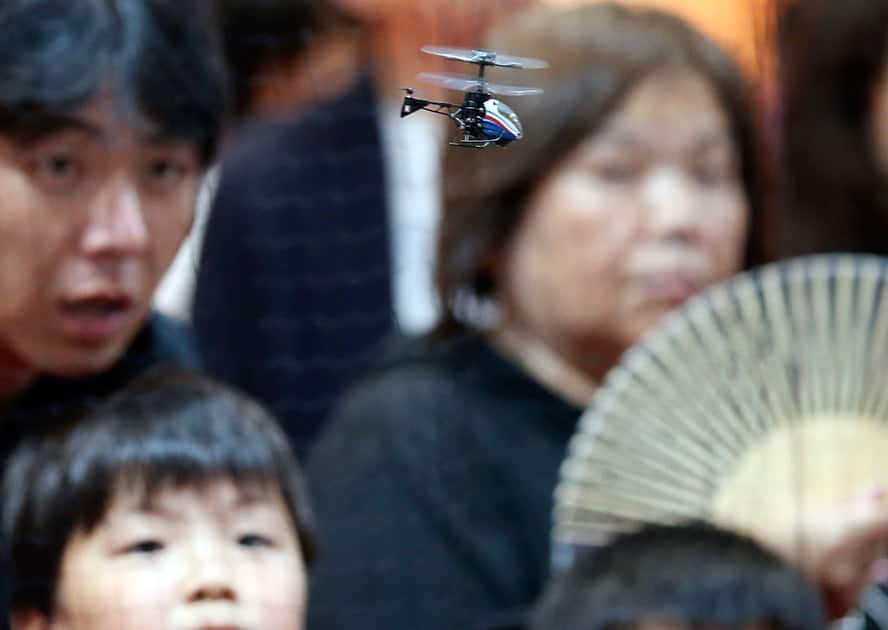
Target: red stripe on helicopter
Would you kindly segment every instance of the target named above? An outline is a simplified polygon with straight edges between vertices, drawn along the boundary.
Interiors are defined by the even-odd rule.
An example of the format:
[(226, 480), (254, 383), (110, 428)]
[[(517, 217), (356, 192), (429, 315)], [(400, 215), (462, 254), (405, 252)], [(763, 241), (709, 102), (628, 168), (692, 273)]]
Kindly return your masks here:
[(489, 112), (485, 114), (485, 119), (495, 124), (506, 132), (512, 135), (516, 133), (510, 129), (504, 121), (498, 118), (493, 114)]

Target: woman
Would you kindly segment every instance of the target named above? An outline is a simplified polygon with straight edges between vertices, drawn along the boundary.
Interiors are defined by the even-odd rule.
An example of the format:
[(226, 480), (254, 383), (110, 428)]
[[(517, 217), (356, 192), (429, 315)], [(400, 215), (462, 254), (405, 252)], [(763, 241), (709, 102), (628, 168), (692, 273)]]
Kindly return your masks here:
[(661, 13), (597, 4), (567, 10), (540, 9), (526, 14), (492, 33), (487, 46), (505, 52), (544, 58), (552, 65), (549, 72), (491, 71), (492, 81), (530, 81), (545, 88), (542, 97), (509, 100), (523, 120), (526, 138), (504, 149), (448, 150), (444, 165), (445, 205), (437, 264), (439, 296), (445, 316), (436, 335), (394, 348), (346, 397), (312, 456), (309, 470), (323, 541), (309, 613), (310, 628), (453, 629), (495, 627), (514, 622), (539, 594), (547, 574), (551, 496), (566, 444), (599, 379), (625, 348), (670, 310), (704, 287), (767, 258), (765, 183), (745, 87), (735, 65), (716, 47), (679, 20)]

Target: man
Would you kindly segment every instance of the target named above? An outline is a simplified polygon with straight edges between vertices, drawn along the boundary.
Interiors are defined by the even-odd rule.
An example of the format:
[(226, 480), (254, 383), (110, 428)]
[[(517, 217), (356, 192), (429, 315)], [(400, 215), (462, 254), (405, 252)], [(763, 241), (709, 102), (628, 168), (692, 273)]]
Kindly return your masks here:
[(180, 0), (5, 0), (0, 8), (0, 343), (0, 416), (3, 426), (0, 454), (4, 459), (23, 433), (41, 418), (105, 394), (152, 362), (187, 359), (184, 345), (170, 324), (149, 316), (152, 293), (190, 225), (195, 197), (204, 169), (213, 156), (225, 116), (227, 91), (225, 69), (215, 48), (212, 24), (200, 15), (202, 1), (186, 9)]
[[(170, 324), (148, 314), (155, 286), (172, 259), (191, 222), (193, 206), (204, 168), (212, 158), (225, 116), (227, 88), (224, 65), (216, 51), (211, 23), (200, 15), (203, 2), (176, 0), (4, 0), (0, 8), (0, 420), (0, 464), (26, 433), (59, 415), (106, 396), (149, 365), (161, 361), (188, 361), (185, 347)], [(0, 612), (5, 611), (8, 585), (0, 581)]]

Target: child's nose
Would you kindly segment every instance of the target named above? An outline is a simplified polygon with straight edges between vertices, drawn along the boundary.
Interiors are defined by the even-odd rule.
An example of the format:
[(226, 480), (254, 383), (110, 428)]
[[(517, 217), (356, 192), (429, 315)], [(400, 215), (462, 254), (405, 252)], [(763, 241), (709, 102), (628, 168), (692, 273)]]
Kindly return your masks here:
[(189, 597), (189, 602), (195, 602), (219, 600), (225, 600), (234, 601), (236, 598), (234, 589), (228, 584), (220, 581), (221, 582), (208, 582), (197, 585), (192, 591)]
[(197, 602), (215, 600), (226, 600), (233, 601), (237, 599), (237, 591), (233, 581), (235, 568), (226, 563), (218, 554), (208, 553), (197, 553), (192, 556), (190, 571), (190, 577), (187, 587), (187, 597), (189, 602)]

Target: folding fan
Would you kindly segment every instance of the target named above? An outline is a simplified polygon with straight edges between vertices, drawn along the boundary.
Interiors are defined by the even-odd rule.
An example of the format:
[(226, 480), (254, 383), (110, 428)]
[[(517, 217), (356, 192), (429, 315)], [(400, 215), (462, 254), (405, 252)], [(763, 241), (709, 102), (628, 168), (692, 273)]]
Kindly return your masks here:
[(801, 258), (748, 271), (693, 298), (625, 354), (618, 366), (609, 373), (572, 439), (556, 491), (554, 544), (600, 544), (616, 533), (646, 522), (670, 523), (699, 518), (754, 535), (777, 523), (790, 524), (799, 511), (831, 505), (858, 495), (874, 482), (888, 482), (888, 259), (867, 256), (837, 255)]

